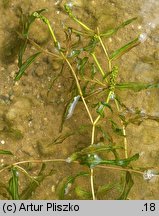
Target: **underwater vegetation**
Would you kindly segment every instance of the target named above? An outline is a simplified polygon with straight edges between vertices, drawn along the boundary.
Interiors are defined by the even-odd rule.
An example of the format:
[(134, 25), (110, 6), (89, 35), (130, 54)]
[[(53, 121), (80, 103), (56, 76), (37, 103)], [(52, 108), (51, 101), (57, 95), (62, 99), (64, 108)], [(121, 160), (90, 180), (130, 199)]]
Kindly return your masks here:
[[(49, 158), (20, 161), (4, 164), (0, 168), (0, 173), (9, 173), (10, 178), (5, 185), (1, 178), (0, 187), (3, 189), (6, 199), (30, 199), (32, 195), (38, 188), (45, 178), (52, 176), (56, 172), (52, 169), (48, 171), (47, 166), (51, 164), (60, 163), (59, 167), (66, 163), (69, 166), (79, 165), (83, 170), (67, 176), (61, 181), (57, 188), (58, 198), (63, 199), (71, 198), (68, 195), (72, 189), (79, 199), (102, 199), (103, 194), (106, 194), (111, 191), (117, 190), (117, 194), (116, 199), (128, 199), (129, 193), (135, 183), (133, 176), (138, 175), (142, 176), (144, 180), (149, 181), (154, 177), (158, 177), (159, 173), (155, 168), (147, 166), (143, 167), (136, 165), (136, 163), (140, 157), (140, 153), (137, 148), (135, 154), (131, 154), (129, 143), (127, 139), (127, 128), (129, 124), (135, 124), (137, 128), (144, 121), (148, 119), (159, 122), (159, 118), (145, 113), (138, 109), (132, 111), (124, 102), (119, 95), (119, 91), (129, 91), (138, 92), (146, 90), (152, 91), (159, 88), (159, 82), (153, 82), (149, 83), (143, 82), (124, 82), (119, 79), (122, 72), (118, 63), (118, 59), (145, 41), (150, 30), (148, 30), (132, 39), (120, 47), (112, 51), (107, 48), (107, 40), (111, 37), (115, 37), (118, 32), (137, 20), (137, 17), (130, 18), (122, 23), (118, 26), (103, 31), (100, 27), (93, 29), (79, 19), (73, 12), (69, 4), (65, 4), (63, 9), (75, 25), (76, 28), (64, 25), (63, 29), (66, 38), (65, 42), (60, 41), (52, 24), (45, 16), (46, 9), (37, 10), (28, 15), (21, 14), (21, 32), (17, 32), (21, 42), (18, 57), (18, 71), (14, 79), (16, 83), (21, 81), (26, 73), (28, 68), (38, 59), (43, 55), (48, 55), (61, 64), (61, 71), (53, 80), (48, 89), (48, 95), (54, 84), (65, 68), (70, 72), (72, 82), (71, 97), (66, 105), (62, 118), (60, 129), (60, 134), (57, 138), (53, 137), (53, 141), (49, 144), (50, 146), (60, 144), (62, 149), (62, 142), (69, 137), (77, 134), (78, 128), (68, 134), (62, 134), (66, 121), (71, 121), (75, 112), (76, 108), (79, 104), (84, 107), (86, 119), (87, 130), (81, 126), (80, 130), (84, 131), (80, 135), (81, 137), (83, 133), (89, 133), (90, 139), (86, 146), (79, 148), (67, 157), (57, 158), (53, 155)], [(31, 27), (37, 19), (44, 23), (48, 29), (54, 45), (54, 52), (48, 51), (29, 37), (29, 31)], [(102, 180), (102, 170), (109, 175), (109, 171), (113, 171), (115, 176), (118, 175), (118, 182), (114, 181), (98, 186), (96, 183), (96, 173), (100, 170), (100, 177)], [(23, 185), (19, 173), (23, 173), (29, 180), (29, 184), (19, 188), (20, 181)], [(89, 186), (85, 189), (83, 185), (73, 186), (76, 181), (81, 178), (85, 178)], [(9, 149), (2, 149), (0, 154), (10, 158), (15, 156)], [(35, 53), (26, 58), (25, 54), (30, 44), (36, 49)], [(39, 167), (33, 175), (32, 172), (32, 167), (36, 163)], [(7, 129), (12, 135), (13, 128), (8, 122)], [(22, 134), (17, 130), (18, 137), (22, 138)], [(102, 53), (102, 61), (97, 54)], [(79, 118), (83, 111), (82, 108)], [(149, 24), (150, 28), (153, 26)]]

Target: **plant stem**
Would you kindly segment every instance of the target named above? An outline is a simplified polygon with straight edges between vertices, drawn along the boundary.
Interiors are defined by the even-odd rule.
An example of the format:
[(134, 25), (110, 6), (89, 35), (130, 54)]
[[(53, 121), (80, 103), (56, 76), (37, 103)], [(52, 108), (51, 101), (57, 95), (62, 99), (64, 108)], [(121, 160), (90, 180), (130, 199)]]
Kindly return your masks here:
[(98, 60), (97, 59), (96, 55), (94, 54), (96, 53), (91, 53), (92, 56), (97, 66), (103, 77), (103, 79), (104, 77), (107, 82), (107, 79), (105, 77), (106, 74), (103, 70)]
[[(123, 121), (121, 120), (123, 134), (124, 136), (124, 144), (125, 158), (128, 158), (128, 144), (126, 136), (126, 129)], [(120, 109), (118, 101), (115, 99), (115, 102), (118, 112), (120, 112)]]
[(90, 171), (91, 173), (91, 184), (92, 198), (94, 200), (96, 200), (94, 186), (94, 171), (91, 167)]
[[(16, 166), (18, 169), (22, 169), (23, 170), (21, 171), (25, 173), (23, 168), (18, 165), (29, 163), (43, 163), (58, 162), (66, 162), (66, 159), (45, 159), (43, 160), (29, 160), (17, 162), (9, 165), (5, 167), (0, 170), (0, 173), (12, 167), (12, 166)], [(144, 173), (144, 172), (137, 170), (129, 168), (124, 168), (112, 166), (102, 165), (97, 165), (96, 168), (112, 169), (122, 171), (127, 171), (137, 173), (143, 175)], [(77, 161), (73, 161), (73, 163), (79, 164), (79, 162)], [(157, 166), (156, 168), (158, 168)]]
[(30, 163), (42, 163), (46, 162), (44, 163), (53, 162), (66, 162), (66, 160), (64, 159), (49, 159), (47, 160), (29, 160), (17, 162), (9, 165), (5, 167), (0, 170), (0, 173), (9, 168), (13, 166), (16, 166), (21, 164)]
[(67, 63), (69, 67), (70, 68), (73, 75), (75, 79), (78, 90), (80, 95), (85, 107), (90, 119), (91, 123), (93, 124), (93, 119), (88, 107), (84, 98), (83, 95), (79, 82), (75, 72), (72, 66), (66, 57), (65, 57), (63, 53), (61, 53), (64, 59)]
[(142, 175), (145, 173), (141, 171), (128, 168), (115, 167), (111, 166), (106, 166), (98, 165), (97, 168), (101, 168), (115, 170), (123, 171), (128, 172), (126, 171), (131, 172), (137, 173)]
[[(91, 122), (93, 125), (93, 119), (88, 107), (84, 98), (83, 95), (79, 82), (79, 81), (75, 72), (72, 66), (67, 58), (62, 51), (59, 50), (59, 51), (61, 55), (68, 65), (76, 82), (76, 83), (78, 90), (79, 93), (85, 107)], [(92, 194), (92, 198), (95, 199), (94, 185), (93, 178), (93, 171), (91, 168), (91, 184)], [(57, 40), (53, 31), (48, 21), (48, 26), (51, 33), (54, 41), (55, 43), (56, 44), (57, 44)], [(81, 25), (87, 30), (92, 31), (91, 29), (90, 29), (85, 25), (77, 19), (75, 18), (77, 17), (72, 16), (73, 19)], [(94, 138), (92, 138), (93, 140), (94, 143)]]
[(108, 67), (110, 73), (112, 70), (111, 61), (109, 57), (107, 49), (102, 40), (100, 36), (99, 29), (98, 27), (97, 29), (98, 35), (97, 36), (100, 42), (106, 57), (108, 61)]

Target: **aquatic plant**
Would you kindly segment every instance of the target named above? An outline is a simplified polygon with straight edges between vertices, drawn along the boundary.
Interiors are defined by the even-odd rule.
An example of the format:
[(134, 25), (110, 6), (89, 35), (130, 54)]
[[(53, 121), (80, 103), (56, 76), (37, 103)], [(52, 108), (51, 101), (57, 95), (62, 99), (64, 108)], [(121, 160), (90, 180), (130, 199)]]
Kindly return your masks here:
[[(159, 88), (159, 83), (117, 82), (121, 72), (116, 60), (129, 51), (140, 44), (143, 40), (142, 34), (137, 36), (126, 44), (115, 50), (111, 53), (105, 44), (105, 39), (110, 38), (123, 28), (135, 21), (136, 17), (125, 21), (118, 26), (103, 32), (99, 28), (93, 29), (88, 26), (76, 17), (73, 13), (69, 5), (65, 5), (65, 10), (68, 15), (74, 22), (78, 24), (79, 28), (75, 29), (74, 28), (65, 26), (64, 30), (66, 34), (67, 43), (64, 48), (56, 36), (56, 31), (54, 31), (50, 22), (43, 14), (45, 11), (44, 9), (34, 12), (25, 19), (22, 19), (22, 32), (18, 34), (22, 40), (18, 58), (18, 64), (19, 70), (16, 75), (15, 80), (17, 83), (27, 71), (27, 68), (43, 53), (50, 55), (55, 59), (61, 61), (61, 65), (65, 64), (67, 65), (76, 85), (72, 93), (72, 97), (66, 107), (63, 116), (60, 131), (62, 132), (65, 121), (71, 118), (77, 105), (82, 102), (85, 108), (91, 129), (89, 130), (91, 138), (87, 146), (76, 151), (67, 158), (59, 159), (48, 159), (20, 161), (10, 164), (6, 164), (0, 169), (0, 173), (9, 170), (11, 176), (7, 187), (3, 185), (5, 189), (9, 194), (8, 198), (17, 199), (28, 199), (44, 179), (44, 178), (53, 174), (52, 170), (46, 174), (45, 171), (48, 163), (58, 163), (80, 164), (86, 171), (77, 172), (77, 174), (66, 177), (61, 183), (58, 189), (60, 199), (64, 199), (70, 190), (77, 178), (84, 177), (90, 180), (90, 192), (81, 186), (74, 188), (75, 192), (79, 198), (96, 200), (101, 193), (105, 193), (116, 188), (120, 185), (119, 196), (115, 199), (127, 199), (129, 193), (134, 183), (132, 174), (136, 173), (143, 176), (146, 180), (158, 175), (158, 173), (147, 168), (138, 168), (134, 165), (140, 156), (138, 152), (133, 155), (129, 155), (129, 147), (127, 139), (126, 131), (128, 124), (136, 122), (140, 123), (146, 119), (158, 120), (155, 117), (144, 114), (138, 109), (128, 119), (124, 113), (129, 110), (117, 93), (121, 90), (130, 90), (138, 92), (147, 89)], [(56, 53), (51, 53), (41, 47), (29, 38), (29, 28), (37, 18), (47, 25), (53, 40)], [(99, 187), (95, 185), (95, 174), (97, 169), (116, 171), (121, 172), (122, 181), (117, 183), (115, 182), (109, 183)], [(19, 176), (18, 172), (22, 172), (31, 179), (30, 183), (20, 194), (18, 184), (19, 180)], [(41, 164), (41, 168), (36, 177), (32, 177), (29, 173), (27, 165), (35, 163)], [(39, 50), (24, 61), (24, 55), (29, 42)], [(53, 141), (54, 144), (61, 143), (71, 134), (61, 135)], [(105, 62), (101, 63), (96, 52), (99, 48)], [(8, 155), (8, 157), (13, 155), (10, 151), (1, 149), (0, 154)], [(97, 134), (101, 134), (102, 140), (97, 140)], [(74, 34), (78, 40), (76, 41), (71, 41)]]

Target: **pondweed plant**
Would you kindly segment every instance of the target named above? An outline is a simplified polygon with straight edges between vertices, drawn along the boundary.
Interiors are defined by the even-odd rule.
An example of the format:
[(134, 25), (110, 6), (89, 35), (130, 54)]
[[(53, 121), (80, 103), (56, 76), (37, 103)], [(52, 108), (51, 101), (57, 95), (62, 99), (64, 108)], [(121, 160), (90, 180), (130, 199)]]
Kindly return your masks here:
[[(103, 32), (98, 28), (92, 29), (78, 19), (72, 12), (71, 8), (65, 4), (65, 11), (74, 22), (79, 25), (78, 29), (65, 26), (64, 29), (68, 43), (63, 47), (56, 36), (56, 32), (52, 27), (48, 19), (43, 15), (44, 9), (37, 11), (26, 17), (22, 16), (22, 22), (23, 26), (21, 35), (22, 43), (19, 52), (18, 62), (19, 70), (14, 79), (17, 83), (24, 74), (26, 70), (35, 60), (42, 53), (49, 55), (61, 62), (61, 65), (67, 65), (76, 84), (76, 90), (73, 91), (72, 98), (66, 107), (61, 126), (60, 131), (62, 131), (64, 122), (71, 117), (78, 102), (82, 101), (91, 125), (91, 139), (87, 146), (81, 150), (78, 150), (67, 158), (61, 159), (54, 159), (35, 160), (21, 161), (10, 164), (5, 164), (0, 171), (1, 173), (10, 169), (10, 176), (9, 185), (5, 187), (12, 199), (28, 199), (45, 177), (52, 175), (52, 171), (45, 176), (43, 172), (48, 162), (76, 163), (80, 164), (89, 168), (89, 172), (80, 172), (73, 176), (69, 176), (63, 183), (60, 190), (60, 199), (64, 199), (66, 192), (78, 177), (85, 176), (90, 179), (91, 197), (93, 200), (98, 199), (98, 191), (95, 182), (94, 174), (97, 169), (106, 169), (114, 171), (120, 171), (125, 174), (124, 180), (121, 184), (122, 188), (121, 195), (115, 199), (127, 199), (129, 193), (134, 183), (132, 176), (133, 173), (143, 175), (145, 179), (150, 179), (155, 175), (159, 175), (152, 170), (133, 167), (133, 162), (139, 159), (139, 152), (134, 155), (129, 155), (129, 147), (127, 139), (126, 130), (128, 124), (136, 122), (140, 123), (145, 119), (151, 119), (158, 120), (157, 118), (144, 114), (138, 110), (133, 113), (133, 117), (129, 119), (124, 115), (124, 111), (129, 111), (129, 107), (126, 107), (118, 95), (119, 90), (125, 90), (129, 89), (135, 91), (140, 91), (146, 89), (159, 88), (159, 83), (145, 83), (125, 82), (127, 83), (118, 82), (118, 77), (121, 73), (119, 66), (114, 63), (120, 57), (142, 42), (140, 35), (112, 53), (109, 51), (105, 43), (105, 39), (114, 35), (121, 29), (125, 27), (137, 19), (136, 17), (128, 20), (117, 27)], [(56, 51), (55, 54), (45, 50), (29, 38), (29, 29), (35, 19), (39, 19), (47, 25), (53, 40)], [(36, 163), (43, 164), (37, 178), (33, 179), (23, 166), (29, 163)], [(19, 178), (17, 171), (22, 172), (27, 176), (31, 178), (31, 183), (20, 195), (18, 185)], [(29, 42), (39, 50), (37, 52), (24, 61), (23, 58)], [(54, 139), (54, 144), (62, 143), (67, 137), (67, 135), (61, 135), (56, 139)], [(77, 193), (82, 194), (83, 198), (88, 198), (88, 192), (79, 188)], [(96, 53), (99, 48), (106, 65), (102, 64)], [(113, 188), (113, 185), (103, 185), (103, 190), (105, 193)], [(11, 151), (4, 150), (0, 150), (0, 154), (12, 155)], [(101, 133), (103, 138), (100, 142), (97, 139), (97, 133)], [(116, 136), (122, 139), (119, 144), (114, 141)], [(70, 39), (74, 36), (79, 40), (75, 42)], [(56, 76), (53, 81), (57, 80)]]

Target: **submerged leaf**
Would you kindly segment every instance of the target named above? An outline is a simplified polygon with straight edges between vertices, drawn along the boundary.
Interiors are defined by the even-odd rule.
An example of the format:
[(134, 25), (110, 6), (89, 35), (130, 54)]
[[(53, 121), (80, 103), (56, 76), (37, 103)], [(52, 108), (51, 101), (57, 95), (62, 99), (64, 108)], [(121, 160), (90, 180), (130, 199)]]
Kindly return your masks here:
[(129, 158), (123, 159), (116, 158), (115, 160), (106, 160), (101, 158), (96, 154), (89, 154), (75, 155), (75, 152), (72, 156), (67, 159), (68, 162), (72, 162), (74, 160), (78, 160), (82, 165), (86, 165), (90, 168), (93, 168), (98, 165), (112, 165), (125, 167), (129, 165), (129, 163), (138, 159), (139, 158), (139, 154), (136, 154)]
[(70, 58), (74, 57), (72, 58), (74, 58), (78, 56), (80, 54), (81, 50), (72, 50), (70, 54), (67, 56)]
[(44, 173), (46, 167), (47, 166), (43, 163), (39, 172), (37, 176), (31, 180), (31, 181), (22, 192), (20, 195), (21, 200), (26, 200), (30, 198), (42, 182), (45, 178), (52, 175), (52, 170), (47, 174)]
[(71, 162), (76, 160), (80, 160), (80, 158), (90, 155), (93, 155), (93, 157), (95, 153), (102, 152), (111, 152), (109, 151), (113, 152), (115, 150), (113, 149), (118, 149), (123, 148), (119, 146), (105, 145), (103, 143), (99, 143), (97, 144), (90, 145), (90, 146), (85, 148), (80, 151), (74, 153), (68, 158), (68, 162)]
[(129, 193), (131, 189), (134, 184), (134, 182), (130, 173), (131, 172), (126, 172), (125, 181), (123, 191), (119, 198), (117, 199), (120, 200), (126, 200)]
[(65, 195), (67, 194), (69, 189), (70, 189), (71, 185), (73, 184), (76, 179), (77, 178), (83, 176), (89, 176), (89, 173), (85, 172), (80, 172), (74, 176), (71, 176), (67, 177), (66, 181), (65, 178), (60, 185), (59, 188), (59, 199), (63, 200)]
[[(120, 166), (127, 166), (130, 162), (138, 159), (139, 158), (139, 154), (136, 154), (129, 158), (123, 159), (118, 158), (118, 155), (114, 154), (114, 150), (118, 148), (122, 148), (119, 146), (116, 147), (111, 145), (108, 146), (104, 145), (92, 145), (86, 148), (85, 148), (79, 152), (73, 153), (67, 160), (68, 164), (69, 163), (76, 160), (80, 162), (80, 164), (86, 165), (91, 168), (92, 168), (98, 165), (102, 164), (106, 164)], [(95, 153), (99, 152), (103, 152), (105, 151), (109, 152), (111, 151), (114, 155), (115, 156), (115, 160), (106, 160), (101, 158), (96, 154)]]
[(151, 83), (153, 84), (149, 83), (142, 83), (130, 82), (128, 83), (120, 83), (116, 84), (116, 88), (120, 89), (121, 90), (129, 89), (135, 91), (140, 91), (145, 89), (158, 88), (159, 88), (159, 83)]
[(22, 76), (24, 74), (26, 69), (28, 68), (30, 64), (34, 62), (36, 58), (41, 52), (38, 52), (34, 54), (27, 59), (21, 66), (15, 78), (15, 81), (18, 81)]
[(91, 79), (94, 79), (94, 77), (97, 71), (97, 69), (94, 63), (92, 63), (91, 66)]
[(131, 23), (135, 20), (137, 19), (137, 17), (133, 17), (135, 18), (129, 19), (127, 20), (117, 27), (115, 28), (110, 29), (105, 32), (100, 34), (101, 37), (109, 37), (116, 33), (119, 29), (123, 28), (127, 25)]
[(104, 105), (103, 105), (100, 103), (102, 102), (98, 103), (98, 109), (97, 107), (96, 111), (102, 118), (104, 118)]
[(13, 155), (11, 151), (5, 150), (0, 150), (0, 154), (9, 155)]
[(75, 192), (77, 196), (81, 199), (85, 199), (86, 200), (91, 199), (92, 196), (91, 193), (78, 186), (75, 188)]
[(111, 119), (110, 119), (112, 126), (113, 131), (118, 135), (123, 136), (125, 136), (123, 132), (123, 129), (118, 126), (116, 122), (115, 122)]
[(18, 55), (18, 67), (20, 68), (22, 66), (23, 62), (22, 58), (23, 60), (23, 56), (25, 52), (27, 45), (27, 38), (22, 44), (20, 47), (20, 49)]
[(14, 166), (11, 170), (12, 172), (12, 176), (9, 181), (9, 186), (8, 190), (13, 200), (19, 200), (19, 191), (18, 193), (19, 189), (18, 182), (19, 181), (18, 172), (16, 168)]
[(98, 109), (97, 107), (96, 112), (102, 117), (104, 117), (104, 109), (105, 107), (109, 108), (112, 113), (113, 111), (113, 110), (110, 104), (109, 104), (105, 102), (99, 102), (98, 105)]
[(104, 139), (109, 141), (109, 142), (113, 143), (113, 140), (109, 133), (104, 130), (103, 129), (101, 126), (97, 126), (97, 129), (101, 132)]
[(69, 137), (73, 135), (74, 135), (73, 131), (72, 133), (67, 133), (63, 135), (60, 135), (56, 138), (50, 143), (49, 142), (48, 146), (53, 145), (57, 145), (62, 143)]
[(120, 48), (113, 52), (110, 56), (110, 60), (112, 60), (116, 59), (130, 50), (134, 47), (138, 45), (140, 43), (138, 37), (136, 38)]
[(108, 183), (110, 184), (106, 184), (98, 187), (97, 194), (98, 195), (107, 193), (107, 192), (115, 187), (115, 184), (113, 183)]
[(36, 13), (40, 14), (45, 11), (46, 11), (46, 9), (43, 9), (36, 11), (32, 13), (32, 14), (28, 16), (26, 22), (22, 24), (24, 25), (23, 30), (23, 36), (27, 37), (28, 35), (29, 29), (31, 25), (35, 20), (37, 17), (34, 16), (34, 13)]
[(76, 96), (75, 96), (72, 98), (70, 100), (67, 104), (64, 110), (62, 117), (62, 119), (59, 131), (62, 132), (63, 128), (63, 126), (66, 120), (72, 117), (73, 114), (76, 106), (80, 98), (80, 96), (78, 95)]
[(78, 57), (77, 68), (80, 73), (80, 74), (84, 75), (84, 69), (86, 64), (88, 60), (88, 57), (84, 57), (83, 59), (79, 58)]
[(67, 109), (66, 110), (66, 114), (65, 112), (66, 119), (72, 118), (71, 117), (73, 114), (75, 108), (80, 98), (80, 95), (78, 95), (74, 97), (73, 100), (74, 101), (71, 101), (68, 105)]
[(23, 74), (28, 67), (34, 60), (38, 54), (38, 53), (35, 54), (30, 57), (26, 60), (27, 61), (23, 63), (23, 56), (25, 52), (27, 45), (28, 39), (29, 29), (31, 25), (35, 20), (37, 17), (34, 16), (34, 13), (38, 13), (39, 14), (46, 10), (47, 9), (40, 9), (42, 10), (37, 10), (39, 11), (34, 12), (30, 15), (28, 17), (24, 17), (24, 14), (22, 14), (21, 21), (23, 26), (22, 35), (25, 39), (26, 40), (22, 41), (18, 55), (18, 64), (19, 70), (17, 76), (15, 78), (16, 81), (20, 79)]
[(83, 50), (88, 52), (91, 53), (93, 52), (99, 41), (99, 39), (97, 37), (93, 36), (87, 46), (84, 47)]

